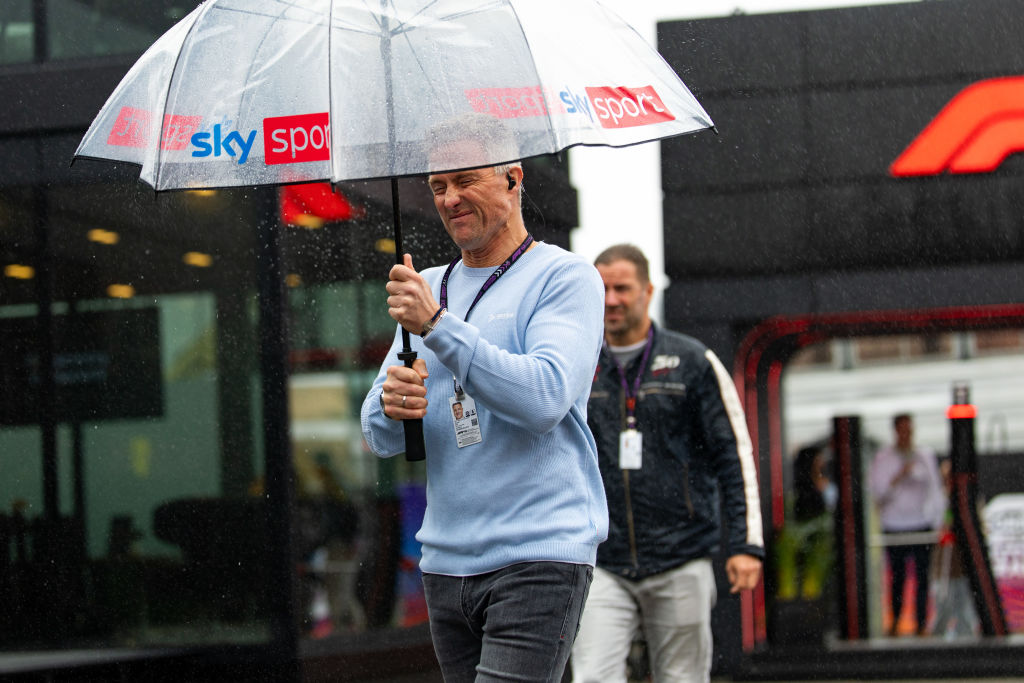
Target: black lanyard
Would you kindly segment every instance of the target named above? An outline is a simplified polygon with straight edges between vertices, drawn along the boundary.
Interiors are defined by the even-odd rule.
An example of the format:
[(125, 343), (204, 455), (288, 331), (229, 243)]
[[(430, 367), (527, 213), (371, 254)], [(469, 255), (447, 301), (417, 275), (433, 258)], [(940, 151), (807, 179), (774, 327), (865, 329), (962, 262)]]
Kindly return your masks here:
[(637, 422), (635, 416), (636, 400), (639, 393), (639, 389), (653, 346), (653, 324), (649, 329), (638, 370), (631, 388), (627, 380), (625, 369), (619, 362), (615, 355), (608, 351), (619, 373), (622, 390), (625, 395), (625, 402), (627, 414), (627, 427), (635, 430)]

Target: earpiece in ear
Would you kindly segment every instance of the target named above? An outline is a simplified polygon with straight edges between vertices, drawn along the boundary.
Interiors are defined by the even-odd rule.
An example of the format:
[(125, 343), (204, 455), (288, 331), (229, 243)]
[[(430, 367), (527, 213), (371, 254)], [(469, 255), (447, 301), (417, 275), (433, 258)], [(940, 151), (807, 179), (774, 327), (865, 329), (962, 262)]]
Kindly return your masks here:
[(513, 190), (516, 185), (516, 181), (510, 173), (507, 173), (506, 175), (508, 182), (508, 190)]

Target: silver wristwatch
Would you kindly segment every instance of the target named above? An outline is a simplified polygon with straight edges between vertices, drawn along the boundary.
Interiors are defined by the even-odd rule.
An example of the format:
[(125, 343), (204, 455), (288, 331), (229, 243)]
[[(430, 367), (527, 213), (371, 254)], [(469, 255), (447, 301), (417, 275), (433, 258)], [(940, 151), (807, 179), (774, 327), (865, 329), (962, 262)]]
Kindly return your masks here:
[(422, 330), (420, 333), (421, 338), (426, 337), (440, 321), (444, 316), (446, 309), (441, 307), (432, 319), (424, 323)]

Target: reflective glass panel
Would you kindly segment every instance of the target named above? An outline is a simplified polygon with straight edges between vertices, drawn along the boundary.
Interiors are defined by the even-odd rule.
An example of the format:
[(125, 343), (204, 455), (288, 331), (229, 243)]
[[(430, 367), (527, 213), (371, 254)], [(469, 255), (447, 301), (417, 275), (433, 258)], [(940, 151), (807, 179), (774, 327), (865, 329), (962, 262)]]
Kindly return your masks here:
[(197, 3), (180, 0), (148, 0), (144, 2), (125, 0), (47, 0), (47, 56), (52, 59), (141, 53), (171, 26), (195, 7)]
[[(95, 183), (1, 191), (3, 251), (5, 258), (4, 300), (0, 306), (0, 367), (6, 396), (0, 403), (0, 514), (3, 549), (0, 571), (7, 607), (0, 631), (0, 649), (11, 650), (267, 642), (268, 638), (266, 512), (261, 486), (263, 466), (255, 308), (254, 209), (243, 193), (183, 193), (157, 196), (136, 183)], [(48, 249), (41, 253), (18, 246), (36, 243), (37, 226), (45, 227)], [(48, 308), (34, 304), (48, 290), (53, 298)], [(19, 264), (28, 270), (12, 272), (7, 266)]]
[[(775, 609), (812, 615), (833, 635), (837, 629), (834, 516), (837, 496), (832, 419), (841, 416), (859, 417), (861, 508), (853, 512), (864, 517), (868, 629), (871, 638), (926, 637), (923, 644), (975, 638), (982, 634), (977, 607), (980, 592), (971, 589), (971, 571), (963, 546), (971, 531), (956, 531), (952, 508), (968, 497), (954, 486), (958, 470), (974, 504), (960, 507), (961, 517), (976, 515), (975, 524), (984, 536), (982, 558), (992, 573), (1009, 633), (1024, 633), (1024, 610), (1020, 598), (1024, 577), (1020, 557), (1024, 556), (1024, 481), (1020, 464), (1024, 458), (1024, 396), (1012, 380), (1024, 369), (1024, 331), (1014, 328), (838, 339), (803, 348), (788, 365), (782, 383), (786, 518), (773, 543)], [(916, 464), (911, 454), (916, 448), (935, 454), (939, 492), (933, 523), (917, 528), (887, 529), (881, 513), (882, 501), (870, 491), (872, 464), (887, 449)], [(967, 413), (949, 413), (957, 388), (966, 389)], [(927, 472), (910, 463), (907, 478), (925, 479)], [(919, 585), (924, 616), (919, 623), (915, 613)], [(900, 601), (892, 601), (900, 575), (904, 575)], [(955, 426), (952, 417), (969, 414), (974, 417)], [(901, 441), (899, 421), (907, 425), (910, 435)], [(957, 435), (969, 435), (967, 450)], [(904, 413), (909, 421), (895, 420)]]
[(32, 0), (5, 0), (0, 6), (0, 64), (15, 64), (33, 61), (35, 29), (32, 17)]

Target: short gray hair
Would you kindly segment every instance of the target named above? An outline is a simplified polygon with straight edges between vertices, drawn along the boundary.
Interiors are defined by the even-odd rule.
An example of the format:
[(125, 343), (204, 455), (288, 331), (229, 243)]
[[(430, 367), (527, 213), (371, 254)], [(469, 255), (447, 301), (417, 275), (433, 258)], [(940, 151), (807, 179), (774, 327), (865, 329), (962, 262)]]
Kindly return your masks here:
[(466, 141), (475, 142), (483, 149), (485, 159), (492, 161), (481, 166), (493, 165), (496, 173), (506, 173), (509, 169), (522, 166), (519, 162), (519, 148), (514, 133), (499, 119), (491, 115), (477, 112), (470, 112), (453, 117), (438, 124), (428, 131), (426, 145), (429, 153), (444, 146)]

